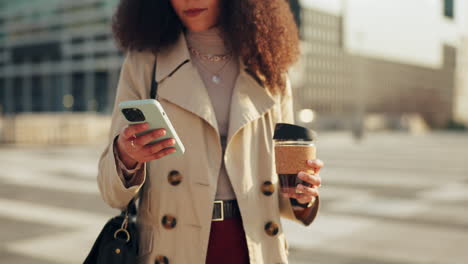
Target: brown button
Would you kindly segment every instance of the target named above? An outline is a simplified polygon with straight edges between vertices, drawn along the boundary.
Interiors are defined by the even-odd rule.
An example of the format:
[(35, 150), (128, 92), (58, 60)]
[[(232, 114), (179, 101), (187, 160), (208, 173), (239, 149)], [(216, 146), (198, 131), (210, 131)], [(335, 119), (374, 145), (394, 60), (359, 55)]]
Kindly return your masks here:
[(179, 171), (176, 170), (172, 170), (168, 175), (168, 181), (171, 185), (175, 186), (180, 184), (182, 180), (183, 176), (182, 175)]
[(262, 190), (263, 194), (267, 196), (271, 196), (274, 192), (275, 190), (275, 186), (269, 181), (265, 181), (261, 187), (261, 192)]
[(274, 222), (271, 221), (266, 224), (265, 225), (265, 231), (268, 235), (273, 236), (275, 236), (279, 231), (279, 225)]
[(175, 217), (168, 215), (164, 215), (162, 219), (162, 225), (167, 229), (171, 229), (175, 227), (177, 222)]
[(162, 255), (158, 255), (155, 260), (155, 264), (169, 264), (169, 261), (167, 257)]

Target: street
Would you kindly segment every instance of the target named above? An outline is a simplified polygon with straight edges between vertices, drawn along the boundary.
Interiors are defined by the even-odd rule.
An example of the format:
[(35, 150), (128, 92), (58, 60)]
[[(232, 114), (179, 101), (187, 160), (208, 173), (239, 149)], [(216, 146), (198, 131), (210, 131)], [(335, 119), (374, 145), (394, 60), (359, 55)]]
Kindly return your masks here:
[[(308, 228), (285, 220), (283, 226), (290, 246), (290, 264), (468, 264), (468, 133), (434, 132), (424, 135), (412, 135), (400, 132), (384, 132), (367, 134), (362, 142), (358, 144), (353, 141), (349, 133), (318, 133), (317, 156), (326, 163), (320, 174), (323, 184), (320, 190), (321, 207), (317, 218)], [(108, 218), (118, 213), (103, 202), (98, 192), (96, 180), (98, 158), (105, 145), (93, 146), (68, 147), (0, 146), (0, 234), (0, 255), (1, 263), (30, 264), (81, 263), (102, 227)]]

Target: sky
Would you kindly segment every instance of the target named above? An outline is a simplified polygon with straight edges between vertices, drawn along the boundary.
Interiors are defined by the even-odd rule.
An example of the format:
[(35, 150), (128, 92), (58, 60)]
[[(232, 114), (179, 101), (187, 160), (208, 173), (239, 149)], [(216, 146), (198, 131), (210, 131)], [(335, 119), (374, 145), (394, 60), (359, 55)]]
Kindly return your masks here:
[(336, 15), (344, 15), (345, 21), (345, 47), (348, 52), (371, 56), (393, 61), (437, 68), (443, 63), (443, 45), (447, 44), (458, 47), (462, 36), (468, 36), (468, 1), (462, 0), (455, 0), (455, 19), (451, 20), (444, 17), (442, 12), (443, 8), (443, 1), (437, 0), (314, 0), (301, 0), (302, 6), (318, 9)]

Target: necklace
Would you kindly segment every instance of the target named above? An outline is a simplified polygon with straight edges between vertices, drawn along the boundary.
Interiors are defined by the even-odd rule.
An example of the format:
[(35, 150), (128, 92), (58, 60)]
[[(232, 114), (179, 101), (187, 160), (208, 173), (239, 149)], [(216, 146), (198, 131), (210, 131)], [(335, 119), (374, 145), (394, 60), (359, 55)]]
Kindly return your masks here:
[(212, 75), (211, 80), (213, 83), (218, 84), (222, 81), (221, 80), (220, 74), (225, 67), (229, 62), (232, 57), (231, 55), (224, 63), (221, 68), (214, 73), (207, 69), (203, 64), (204, 63), (198, 62), (198, 63), (204, 70)]
[(202, 58), (202, 59), (214, 62), (217, 62), (225, 60), (231, 57), (232, 53), (233, 52), (229, 52), (225, 54), (220, 55), (208, 54), (203, 54), (194, 48), (192, 47), (188, 47), (191, 53), (198, 57)]

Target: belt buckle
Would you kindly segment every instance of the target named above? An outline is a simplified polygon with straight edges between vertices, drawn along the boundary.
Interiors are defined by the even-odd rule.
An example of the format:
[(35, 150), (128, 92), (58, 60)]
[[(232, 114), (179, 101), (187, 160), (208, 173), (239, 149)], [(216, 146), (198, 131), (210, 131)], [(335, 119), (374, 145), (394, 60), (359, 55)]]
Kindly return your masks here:
[(224, 203), (221, 199), (220, 201), (214, 201), (214, 206), (219, 205), (221, 210), (220, 209), (221, 215), (221, 217), (211, 219), (213, 220), (211, 221), (223, 221), (224, 219)]

